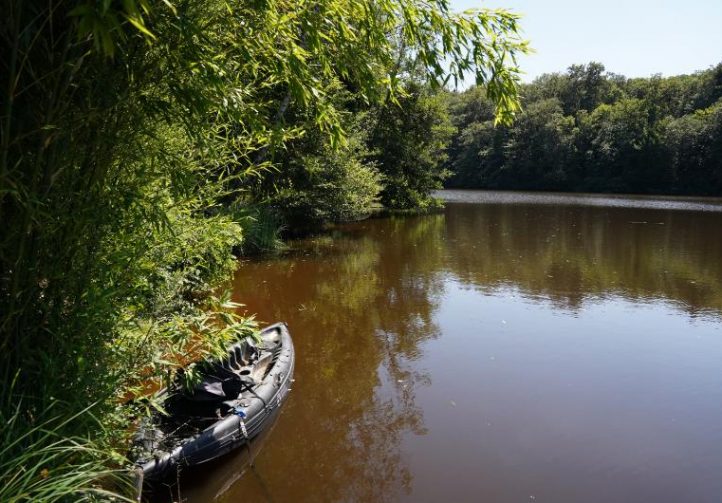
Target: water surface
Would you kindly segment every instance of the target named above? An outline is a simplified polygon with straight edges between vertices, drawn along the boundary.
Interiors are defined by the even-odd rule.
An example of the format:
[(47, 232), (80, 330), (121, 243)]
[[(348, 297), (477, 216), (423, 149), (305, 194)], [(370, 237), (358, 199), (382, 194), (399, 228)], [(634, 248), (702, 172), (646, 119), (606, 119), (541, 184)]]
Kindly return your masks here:
[(289, 400), (249, 470), (246, 455), (233, 456), (192, 483), (183, 495), (191, 501), (358, 502), (391, 501), (414, 502), (720, 502), (722, 493), (722, 201), (710, 199), (648, 198), (455, 191), (445, 193), (450, 202), (442, 214), (419, 217), (375, 219), (339, 227), (332, 236), (302, 241), (280, 258), (244, 261), (234, 281), (235, 298), (264, 321), (287, 320), (297, 347), (297, 379)]

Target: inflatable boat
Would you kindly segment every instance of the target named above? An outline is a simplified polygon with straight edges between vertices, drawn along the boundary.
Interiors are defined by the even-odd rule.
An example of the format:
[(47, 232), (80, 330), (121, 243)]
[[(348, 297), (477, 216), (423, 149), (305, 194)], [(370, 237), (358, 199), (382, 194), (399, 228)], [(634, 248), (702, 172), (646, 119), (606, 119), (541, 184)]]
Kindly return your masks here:
[(143, 420), (134, 438), (130, 456), (136, 466), (139, 488), (145, 483), (162, 480), (182, 468), (206, 463), (246, 444), (263, 430), (288, 396), (293, 378), (295, 356), (292, 340), (285, 323), (277, 323), (260, 331), (259, 342), (246, 338), (230, 346), (224, 359), (199, 363), (200, 380), (196, 379), (192, 387), (181, 384), (182, 378), (177, 379), (172, 386), (158, 392), (165, 414), (159, 412)]

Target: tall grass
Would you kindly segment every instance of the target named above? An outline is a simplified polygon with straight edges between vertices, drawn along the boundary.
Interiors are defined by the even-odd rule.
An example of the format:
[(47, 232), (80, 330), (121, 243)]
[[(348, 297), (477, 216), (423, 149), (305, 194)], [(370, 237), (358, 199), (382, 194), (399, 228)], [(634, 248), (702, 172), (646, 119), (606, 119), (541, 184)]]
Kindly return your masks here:
[(285, 245), (281, 237), (285, 227), (280, 216), (274, 209), (261, 206), (254, 206), (242, 209), (240, 219), (244, 234), (244, 239), (239, 251), (245, 255), (251, 255), (261, 253), (283, 250)]
[(36, 419), (31, 412), (17, 407), (9, 417), (0, 412), (1, 427), (0, 432), (0, 501), (7, 503), (46, 502), (76, 502), (106, 500), (121, 502), (130, 501), (133, 489), (127, 470), (107, 468), (119, 463), (107, 450), (96, 445), (90, 439), (67, 434), (73, 430), (73, 421), (87, 420), (91, 416), (88, 410), (65, 418), (59, 411), (44, 411)]

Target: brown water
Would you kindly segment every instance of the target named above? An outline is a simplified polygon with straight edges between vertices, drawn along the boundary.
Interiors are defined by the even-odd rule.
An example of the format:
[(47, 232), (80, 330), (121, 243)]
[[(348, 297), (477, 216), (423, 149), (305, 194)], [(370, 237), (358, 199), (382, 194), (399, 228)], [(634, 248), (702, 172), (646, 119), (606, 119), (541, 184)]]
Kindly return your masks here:
[(297, 381), (274, 429), (256, 449), (255, 469), (247, 469), (247, 454), (233, 456), (195, 480), (184, 494), (189, 501), (358, 502), (394, 501), (411, 502), (722, 502), (722, 201), (455, 191), (444, 193), (451, 201), (443, 214), (420, 217), (375, 219), (341, 227), (332, 236), (299, 242), (293, 252), (276, 259), (244, 261), (235, 279), (235, 296), (264, 321), (287, 320), (297, 347)]

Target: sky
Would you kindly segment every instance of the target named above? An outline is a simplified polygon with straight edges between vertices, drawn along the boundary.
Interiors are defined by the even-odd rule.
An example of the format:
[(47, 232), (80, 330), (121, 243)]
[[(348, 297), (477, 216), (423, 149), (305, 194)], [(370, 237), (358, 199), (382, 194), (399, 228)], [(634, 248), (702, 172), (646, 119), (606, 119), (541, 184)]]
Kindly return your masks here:
[(451, 0), (452, 9), (459, 11), (471, 8), (505, 8), (524, 15), (520, 22), (525, 37), (537, 53), (520, 58), (520, 65), (525, 74), (522, 79), (527, 82), (544, 73), (563, 71), (572, 64), (596, 61), (603, 63), (608, 71), (631, 77), (646, 77), (658, 73), (666, 76), (691, 73), (708, 68), (722, 62), (722, 0), (605, 0)]

